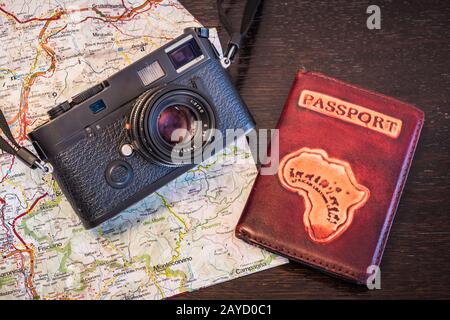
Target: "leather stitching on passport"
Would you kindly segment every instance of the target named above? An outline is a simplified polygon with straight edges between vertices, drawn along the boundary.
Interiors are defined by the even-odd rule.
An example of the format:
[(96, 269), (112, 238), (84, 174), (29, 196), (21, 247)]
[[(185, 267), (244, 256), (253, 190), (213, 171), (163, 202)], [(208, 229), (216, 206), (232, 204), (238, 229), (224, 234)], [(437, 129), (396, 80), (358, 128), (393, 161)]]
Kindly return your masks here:
[(390, 229), (393, 220), (395, 216), (396, 210), (398, 206), (399, 202), (408, 174), (411, 164), (413, 156), (414, 155), (418, 140), (420, 136), (420, 132), (423, 124), (423, 120), (419, 120), (414, 131), (413, 147), (409, 151), (408, 157), (406, 158), (407, 164), (407, 169), (403, 170), (402, 175), (400, 179), (400, 183), (401, 187), (398, 191), (395, 196), (396, 209), (391, 212), (388, 222), (388, 226), (390, 227), (385, 230), (382, 237), (381, 244), (377, 252), (375, 261), (378, 266), (382, 257), (382, 253), (385, 246)]
[(306, 74), (304, 73), (299, 74), (302, 76), (307, 74), (311, 76), (329, 80), (331, 81), (347, 87), (355, 89), (362, 92), (368, 93), (368, 94), (376, 96), (386, 101), (393, 102), (391, 103), (397, 104), (401, 104), (409, 107), (413, 106), (416, 111), (422, 112), (422, 111), (413, 105), (409, 103), (406, 103), (388, 96), (384, 95), (380, 93), (365, 89), (358, 86), (349, 84), (330, 77), (324, 75), (319, 73), (313, 72), (307, 72)]
[(279, 246), (273, 244), (268, 242), (249, 235), (245, 231), (241, 231), (241, 235), (246, 238), (253, 242), (255, 242), (267, 247), (271, 248), (272, 250), (279, 251), (283, 252), (289, 256), (294, 257), (300, 260), (305, 260), (313, 264), (319, 265), (323, 267), (327, 270), (337, 273), (339, 273), (353, 277), (358, 277), (358, 274), (344, 267), (337, 264), (329, 263), (323, 259), (315, 258), (309, 255), (303, 254), (299, 254), (286, 248)]
[[(410, 148), (406, 161), (408, 165), (405, 170), (402, 170), (402, 175), (399, 182), (400, 182), (401, 188), (396, 192), (395, 199), (396, 207), (398, 207), (400, 197), (402, 193), (410, 167), (420, 134), (421, 129), (424, 122), (420, 119), (417, 124), (414, 130), (413, 148)], [(410, 105), (395, 99), (376, 92), (364, 89), (357, 86), (351, 85), (318, 73), (311, 72), (310, 75), (314, 77), (317, 77), (329, 80), (344, 86), (352, 88), (369, 94), (374, 95), (386, 101), (392, 102), (396, 104), (400, 103), (409, 107)], [(381, 246), (378, 247), (376, 254), (375, 263), (379, 265), (381, 258), (390, 229), (390, 227), (387, 227), (381, 238)], [(391, 225), (393, 220), (395, 216), (396, 210), (392, 210), (389, 217), (388, 222), (388, 226), (392, 226)], [(417, 111), (421, 112), (419, 109), (415, 108)]]
[[(326, 270), (336, 273), (358, 278), (361, 282), (366, 279), (366, 275), (357, 273), (347, 268), (337, 264), (328, 262), (322, 258), (316, 258), (306, 254), (299, 254), (288, 249), (268, 242), (253, 236), (249, 235), (247, 231), (241, 229), (240, 235), (250, 241), (276, 251), (280, 251), (290, 256), (322, 267)], [(396, 192), (394, 200), (398, 207), (399, 201), (405, 182), (416, 147), (420, 135), (419, 134), (423, 124), (423, 122), (420, 118), (414, 130), (413, 148), (410, 148), (408, 155), (406, 158), (408, 164), (407, 169), (402, 171), (402, 175), (400, 179), (401, 188)], [(335, 79), (323, 75), (319, 73), (311, 72), (301, 72), (296, 80), (304, 76), (308, 76), (321, 78), (329, 80), (344, 86), (349, 87), (368, 94), (376, 96), (382, 99), (396, 104), (400, 103), (409, 107), (411, 106), (405, 103), (378, 93), (345, 83)], [(387, 227), (381, 238), (381, 243), (376, 252), (375, 264), (379, 265), (382, 253), (385, 246), (390, 227)], [(392, 210), (389, 217), (387, 226), (390, 226), (395, 216), (395, 210)], [(421, 112), (420, 109), (414, 108), (418, 111)]]

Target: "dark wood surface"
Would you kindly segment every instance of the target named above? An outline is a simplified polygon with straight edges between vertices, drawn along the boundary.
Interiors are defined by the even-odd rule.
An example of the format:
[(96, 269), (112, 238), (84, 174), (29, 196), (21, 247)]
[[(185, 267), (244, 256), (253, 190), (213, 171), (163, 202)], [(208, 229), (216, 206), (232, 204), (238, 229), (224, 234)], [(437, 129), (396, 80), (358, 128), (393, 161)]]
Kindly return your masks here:
[[(450, 154), (449, 150), (450, 98), (450, 1), (324, 1), (266, 0), (249, 35), (244, 47), (231, 72), (237, 86), (247, 103), (260, 128), (274, 128), (296, 72), (301, 68), (317, 71), (382, 93), (416, 105), (425, 111), (425, 125), (390, 235), (381, 266), (381, 290), (372, 291), (334, 279), (312, 269), (293, 263), (180, 296), (187, 299), (259, 299), (388, 298), (450, 298)], [(181, 0), (183, 4), (206, 26), (218, 26), (223, 40), (227, 41), (227, 36), (220, 27), (214, 0)], [(366, 10), (369, 4), (380, 5), (382, 19), (381, 30), (368, 30), (366, 26)], [(237, 24), (244, 1), (231, 1), (232, 8), (228, 11)]]

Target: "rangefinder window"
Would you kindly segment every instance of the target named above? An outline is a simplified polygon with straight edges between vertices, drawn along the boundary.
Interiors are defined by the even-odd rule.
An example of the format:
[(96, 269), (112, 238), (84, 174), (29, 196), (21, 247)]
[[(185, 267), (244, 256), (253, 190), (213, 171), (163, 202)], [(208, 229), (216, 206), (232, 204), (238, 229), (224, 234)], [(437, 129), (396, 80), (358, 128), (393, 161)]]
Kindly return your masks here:
[(190, 40), (171, 51), (168, 54), (171, 61), (177, 71), (180, 72), (184, 70), (198, 61), (202, 59), (203, 55), (201, 50), (194, 38), (190, 39)]

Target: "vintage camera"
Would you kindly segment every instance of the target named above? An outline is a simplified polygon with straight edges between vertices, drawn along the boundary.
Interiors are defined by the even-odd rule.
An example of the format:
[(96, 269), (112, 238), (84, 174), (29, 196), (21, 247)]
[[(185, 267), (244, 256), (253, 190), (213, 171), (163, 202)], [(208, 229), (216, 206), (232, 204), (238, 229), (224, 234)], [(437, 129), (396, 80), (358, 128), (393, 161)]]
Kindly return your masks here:
[[(86, 228), (94, 227), (134, 204), (194, 166), (186, 157), (190, 159), (203, 151), (214, 139), (213, 130), (219, 130), (226, 138), (226, 129), (241, 129), (246, 134), (254, 128), (254, 122), (245, 104), (231, 82), (228, 74), (222, 66), (219, 55), (209, 40), (208, 28), (190, 28), (185, 30), (184, 34), (95, 86), (58, 105), (48, 112), (50, 120), (29, 133), (29, 137), (42, 160), (51, 164), (56, 181)], [(195, 142), (200, 135), (202, 143)], [(180, 156), (174, 161), (174, 154)]]

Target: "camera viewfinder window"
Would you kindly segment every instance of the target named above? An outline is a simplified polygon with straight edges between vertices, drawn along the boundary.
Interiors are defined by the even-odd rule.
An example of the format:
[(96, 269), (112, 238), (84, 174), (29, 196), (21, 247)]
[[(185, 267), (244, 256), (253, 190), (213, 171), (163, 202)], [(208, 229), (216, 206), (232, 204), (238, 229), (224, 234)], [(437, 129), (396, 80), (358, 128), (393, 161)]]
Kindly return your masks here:
[(171, 61), (176, 69), (180, 69), (184, 66), (193, 61), (203, 55), (198, 45), (194, 39), (192, 39), (178, 48), (168, 53)]

